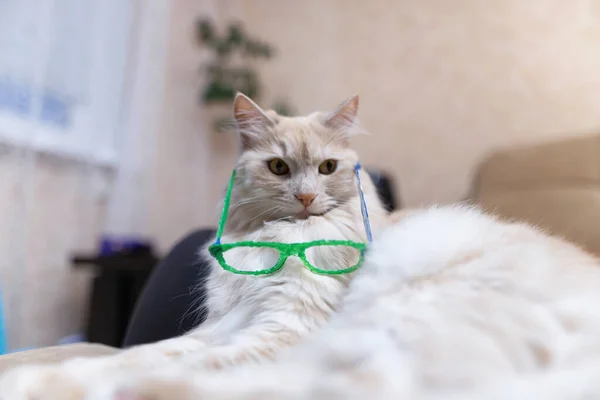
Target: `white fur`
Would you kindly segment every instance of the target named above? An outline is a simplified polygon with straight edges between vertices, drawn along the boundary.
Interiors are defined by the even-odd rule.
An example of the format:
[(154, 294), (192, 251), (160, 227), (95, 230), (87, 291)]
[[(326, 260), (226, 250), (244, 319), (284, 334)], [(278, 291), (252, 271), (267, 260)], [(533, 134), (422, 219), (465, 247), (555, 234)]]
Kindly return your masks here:
[[(383, 233), (372, 247), (366, 264), (352, 283), (341, 309), (324, 328), (274, 363), (208, 374), (204, 372), (175, 382), (191, 390), (188, 398), (235, 399), (309, 399), (477, 399), (587, 399), (600, 397), (600, 271), (597, 260), (568, 243), (552, 238), (525, 225), (501, 222), (474, 209), (461, 207), (441, 207), (413, 213)], [(169, 375), (182, 370), (175, 367), (170, 371), (128, 382), (130, 389), (141, 392), (149, 382), (164, 388)]]

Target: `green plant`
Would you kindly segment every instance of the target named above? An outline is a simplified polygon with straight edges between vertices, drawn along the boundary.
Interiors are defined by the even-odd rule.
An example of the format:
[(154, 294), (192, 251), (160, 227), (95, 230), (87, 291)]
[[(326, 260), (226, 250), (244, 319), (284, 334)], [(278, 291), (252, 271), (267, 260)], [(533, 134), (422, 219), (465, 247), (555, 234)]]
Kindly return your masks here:
[[(199, 44), (209, 49), (212, 53), (212, 59), (201, 69), (206, 78), (206, 83), (201, 92), (201, 100), (204, 105), (219, 104), (231, 104), (237, 92), (241, 92), (260, 102), (262, 92), (262, 85), (258, 73), (250, 62), (254, 60), (270, 60), (276, 53), (275, 48), (269, 43), (250, 37), (244, 30), (241, 24), (236, 22), (230, 23), (225, 33), (219, 36), (212, 22), (206, 19), (197, 22), (196, 36)], [(282, 115), (289, 115), (293, 112), (291, 106), (286, 101), (280, 100), (271, 107)], [(222, 128), (232, 123), (231, 119), (227, 117), (216, 121), (217, 128)]]

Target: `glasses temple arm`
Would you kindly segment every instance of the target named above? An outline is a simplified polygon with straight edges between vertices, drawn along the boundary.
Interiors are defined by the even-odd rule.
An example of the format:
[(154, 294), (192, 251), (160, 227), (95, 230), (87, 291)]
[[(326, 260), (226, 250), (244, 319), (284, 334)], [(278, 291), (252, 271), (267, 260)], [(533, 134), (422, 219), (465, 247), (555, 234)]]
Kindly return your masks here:
[(234, 169), (230, 178), (225, 198), (221, 215), (219, 222), (218, 229), (216, 235), (216, 244), (220, 244), (227, 218), (231, 200), (232, 190), (236, 174), (236, 170)]
[(355, 166), (355, 174), (357, 178), (359, 194), (360, 199), (361, 203), (361, 211), (363, 219), (364, 226), (368, 242), (371, 243), (373, 239), (372, 238), (371, 226), (370, 223), (367, 206), (361, 181), (360, 174), (361, 165), (358, 161)]

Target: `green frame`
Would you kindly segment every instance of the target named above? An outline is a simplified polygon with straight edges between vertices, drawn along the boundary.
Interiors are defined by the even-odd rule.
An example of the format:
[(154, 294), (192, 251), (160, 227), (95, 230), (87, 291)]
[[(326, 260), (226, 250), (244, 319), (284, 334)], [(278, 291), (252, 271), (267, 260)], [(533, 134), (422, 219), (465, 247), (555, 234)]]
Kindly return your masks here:
[[(227, 271), (238, 274), (249, 275), (268, 275), (276, 272), (281, 269), (290, 256), (297, 256), (310, 271), (317, 274), (332, 275), (337, 275), (350, 273), (358, 269), (363, 261), (363, 256), (367, 246), (363, 243), (339, 240), (318, 240), (304, 243), (295, 243), (261, 242), (245, 241), (227, 244), (214, 244), (209, 247), (210, 253), (219, 263), (222, 268)], [(238, 247), (247, 247), (270, 248), (278, 250), (280, 255), (277, 263), (272, 268), (264, 270), (250, 271), (238, 270), (227, 263), (223, 255), (226, 251)], [(308, 260), (305, 253), (307, 249), (317, 246), (343, 246), (352, 247), (360, 250), (360, 255), (357, 264), (347, 268), (338, 270), (323, 270), (312, 265)]]
[[(281, 269), (290, 256), (297, 256), (312, 273), (326, 275), (338, 275), (350, 273), (356, 271), (362, 264), (367, 247), (366, 243), (342, 240), (319, 240), (301, 243), (260, 242), (254, 241), (244, 241), (232, 243), (221, 243), (221, 238), (223, 234), (229, 210), (233, 185), (235, 180), (236, 170), (234, 170), (230, 179), (216, 236), (216, 241), (209, 246), (209, 252), (224, 270), (232, 273), (244, 275), (268, 275), (276, 272)], [(279, 259), (273, 267), (264, 270), (252, 271), (238, 270), (227, 263), (223, 255), (226, 251), (239, 247), (271, 248), (279, 251)], [(306, 256), (306, 250), (318, 246), (346, 246), (360, 250), (360, 255), (356, 264), (347, 268), (336, 270), (324, 270), (311, 265)], [(372, 242), (372, 237), (368, 212), (359, 173), (361, 166), (357, 163), (354, 169), (357, 180), (361, 203), (361, 211), (368, 241)]]

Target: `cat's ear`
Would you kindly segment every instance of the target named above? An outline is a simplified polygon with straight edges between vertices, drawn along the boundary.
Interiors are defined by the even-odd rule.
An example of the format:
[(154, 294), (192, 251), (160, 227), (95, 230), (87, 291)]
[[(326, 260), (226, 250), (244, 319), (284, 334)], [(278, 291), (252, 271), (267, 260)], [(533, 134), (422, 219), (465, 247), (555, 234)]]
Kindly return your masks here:
[(240, 136), (243, 150), (251, 148), (259, 141), (269, 127), (272, 127), (274, 123), (257, 104), (248, 97), (243, 94), (238, 92), (235, 97), (233, 111), (234, 116)]
[(337, 109), (332, 114), (328, 116), (325, 122), (325, 126), (337, 132), (349, 130), (355, 126), (359, 103), (359, 96), (354, 95), (339, 105)]

